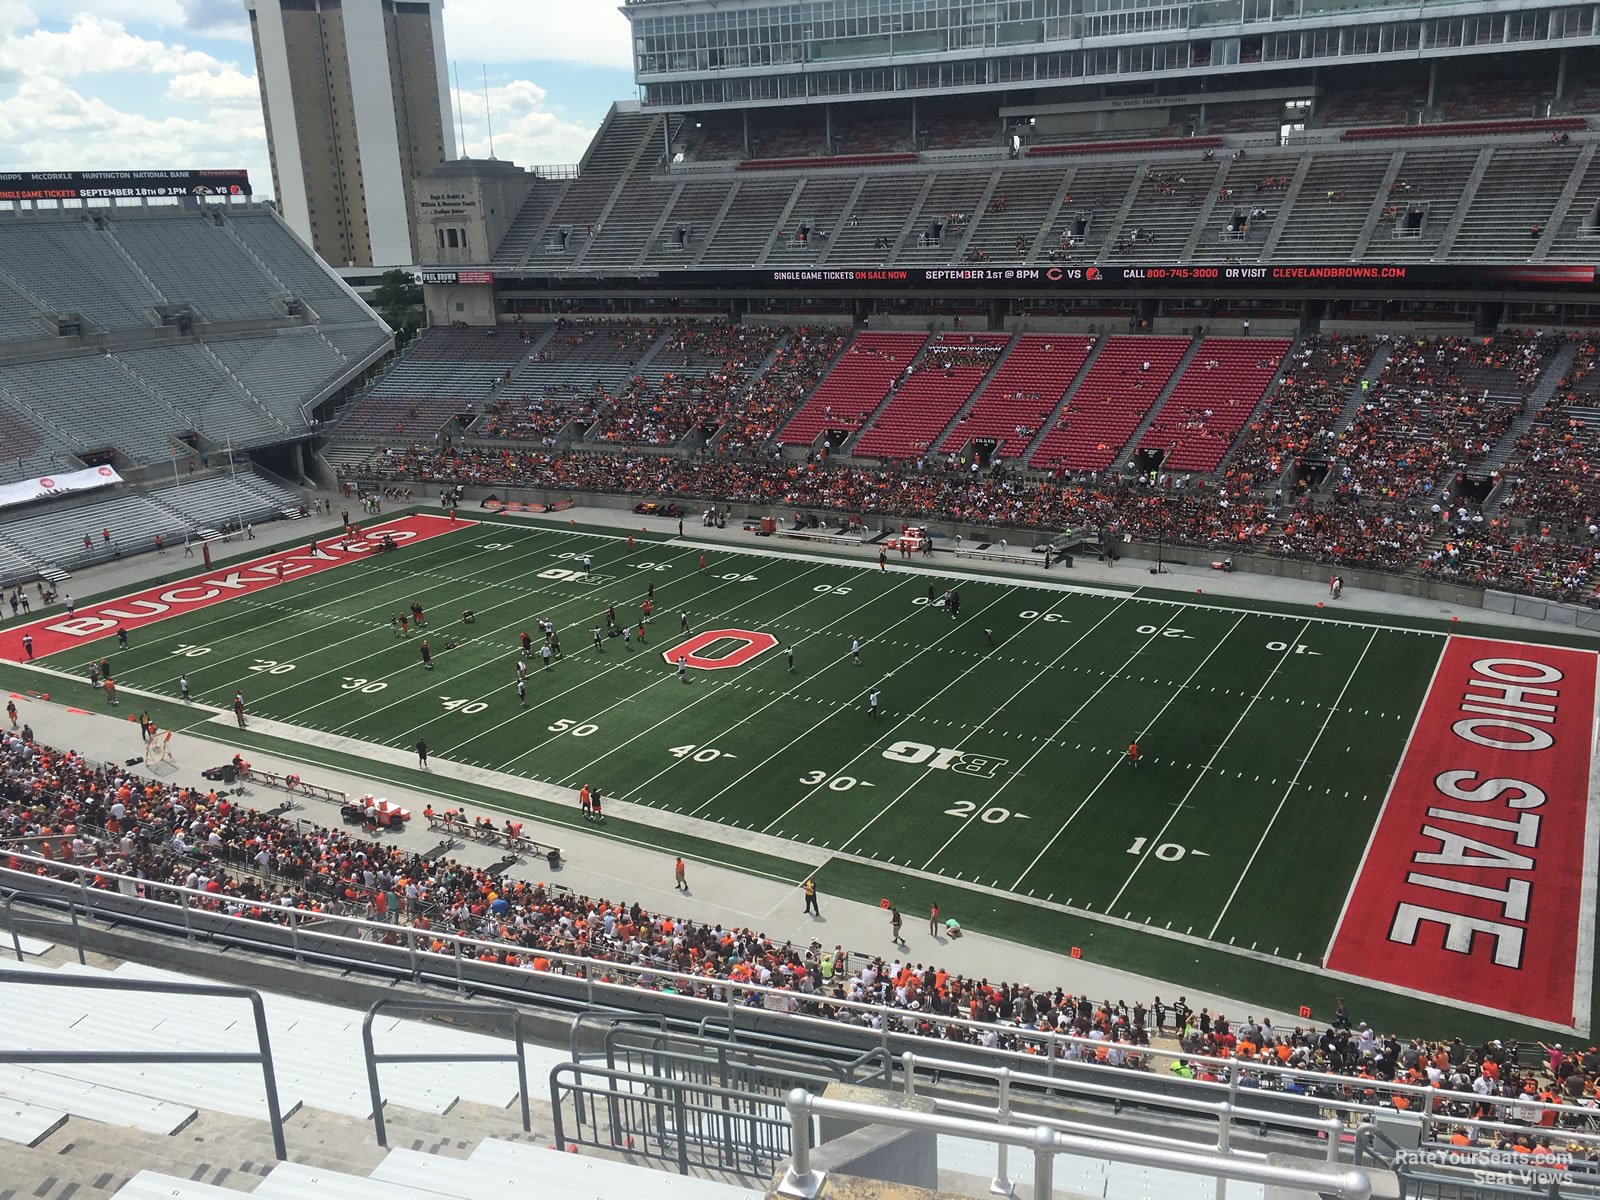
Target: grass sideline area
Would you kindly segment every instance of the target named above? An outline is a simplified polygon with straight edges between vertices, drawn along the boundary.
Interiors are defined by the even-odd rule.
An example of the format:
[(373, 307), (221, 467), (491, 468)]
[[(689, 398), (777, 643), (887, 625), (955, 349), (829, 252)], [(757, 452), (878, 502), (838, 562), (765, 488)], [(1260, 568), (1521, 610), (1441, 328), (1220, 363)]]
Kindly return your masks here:
[[(484, 518), (425, 543), (190, 611), (135, 630), (128, 650), (102, 640), (47, 656), (45, 665), (83, 679), (89, 658), (111, 657), (119, 682), (169, 700), (151, 711), (166, 726), (474, 803), (576, 825), (576, 808), (363, 757), (362, 744), (408, 750), (425, 737), (431, 758), (563, 788), (598, 787), (609, 797), (700, 819), (706, 838), (669, 838), (688, 855), (793, 882), (805, 868), (716, 837), (716, 825), (799, 841), (835, 855), (817, 876), (824, 891), (869, 903), (893, 899), (913, 922), (934, 898), (965, 927), (1192, 986), (1218, 989), (1326, 1020), (1338, 994), (1387, 1027), (1469, 1036), (1541, 1031), (1395, 990), (1317, 972), (1449, 633), (1507, 639), (1507, 630), (1325, 608), (986, 574), (968, 564), (877, 563), (816, 552), (717, 545), (607, 529)], [(251, 714), (312, 731), (341, 750), (207, 722), (242, 689)], [(649, 847), (662, 845), (657, 829), (610, 817), (602, 831)], [(1587, 647), (1582, 636), (1515, 631), (1516, 642)], [(544, 667), (538, 620), (554, 622), (563, 652)], [(399, 637), (389, 620), (417, 603), (428, 625)], [(523, 630), (534, 642), (522, 704), (515, 672)], [(38, 688), (36, 674), (5, 666), (0, 681)], [(182, 673), (203, 713), (175, 702)], [(653, 616), (638, 634), (642, 603), (653, 596)], [(607, 608), (629, 637), (608, 636)]]

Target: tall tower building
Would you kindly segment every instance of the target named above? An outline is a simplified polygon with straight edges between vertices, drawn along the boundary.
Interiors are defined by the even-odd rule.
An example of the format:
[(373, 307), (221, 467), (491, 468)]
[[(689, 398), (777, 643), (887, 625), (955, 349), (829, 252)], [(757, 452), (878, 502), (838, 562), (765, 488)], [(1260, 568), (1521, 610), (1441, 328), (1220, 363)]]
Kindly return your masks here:
[(440, 0), (247, 0), (276, 197), (283, 216), (331, 267), (411, 265), (419, 260), (410, 218), (414, 180), (456, 154)]

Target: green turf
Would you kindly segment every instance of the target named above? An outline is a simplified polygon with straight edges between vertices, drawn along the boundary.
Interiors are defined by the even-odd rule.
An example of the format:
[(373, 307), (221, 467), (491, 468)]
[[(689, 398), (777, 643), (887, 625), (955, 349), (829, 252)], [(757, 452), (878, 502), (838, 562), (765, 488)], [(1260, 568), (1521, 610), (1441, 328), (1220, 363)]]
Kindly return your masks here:
[[(891, 867), (909, 899), (944, 881), (989, 897), (973, 914), (995, 931), (1059, 949), (1063, 927), (1097, 933), (1107, 961), (1219, 991), (1244, 983), (1275, 1004), (1314, 995), (1302, 967), (1323, 953), (1448, 630), (1465, 627), (1305, 608), (1062, 584), (961, 577), (949, 564), (895, 573), (817, 553), (744, 553), (700, 546), (577, 528), (490, 521), (392, 555), (302, 579), (135, 631), (130, 650), (112, 654), (119, 681), (171, 697), (186, 669), (196, 700), (224, 709), (241, 688), (253, 714), (365, 742), (406, 749), (425, 736), (432, 756), (573, 788), (587, 781), (610, 796), (823, 847), (841, 855), (824, 873), (843, 892), (871, 900)], [(681, 642), (679, 613), (697, 630), (733, 628), (770, 633), (796, 650), (797, 672), (787, 672), (781, 645), (739, 668), (694, 672), (681, 684), (662, 652)], [(553, 619), (566, 652), (547, 672), (533, 658), (525, 710), (513, 690), (518, 631)], [(589, 641), (608, 601), (630, 625), (651, 582), (657, 610), (645, 645)], [(415, 600), (429, 612), (435, 670), (422, 669), (418, 634), (396, 639), (387, 620)], [(792, 864), (706, 843), (766, 874), (791, 877)], [(926, 599), (959, 582), (960, 619)], [(549, 807), (505, 792), (497, 802), (549, 817)], [(332, 765), (362, 766), (358, 758), (310, 749)], [(615, 833), (648, 843), (648, 827), (616, 825)], [(1124, 760), (1133, 736), (1143, 751), (1137, 770)], [(881, 715), (869, 715), (866, 694), (881, 688)], [(585, 552), (594, 555), (594, 576), (575, 577)], [(862, 663), (851, 662), (851, 638), (863, 641)], [(470, 606), (477, 624), (455, 621)]]

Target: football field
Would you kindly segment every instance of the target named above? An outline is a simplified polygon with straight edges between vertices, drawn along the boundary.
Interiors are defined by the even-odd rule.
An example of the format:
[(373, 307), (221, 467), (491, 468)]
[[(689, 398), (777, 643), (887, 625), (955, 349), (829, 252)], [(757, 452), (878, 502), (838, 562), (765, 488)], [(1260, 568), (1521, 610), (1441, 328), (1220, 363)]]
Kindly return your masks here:
[[(224, 741), (237, 691), (254, 717), (402, 750), (425, 738), (436, 774), (457, 763), (695, 817), (703, 822), (809, 844), (838, 856), (818, 876), (825, 891), (896, 898), (914, 919), (933, 898), (979, 928), (1061, 949), (1097, 931), (1096, 958), (1226, 990), (1233, 963), (1253, 981), (1281, 972), (1270, 996), (1328, 997), (1362, 987), (1553, 1028), (1587, 1028), (1591, 1015), (1593, 671), (1590, 651), (1450, 636), (1449, 627), (1336, 608), (1303, 608), (1137, 589), (1147, 576), (1130, 567), (1126, 589), (991, 575), (954, 560), (878, 563), (798, 552), (492, 518), (456, 525), (422, 514), (393, 526), (425, 531), (398, 551), (239, 581), (82, 606), (78, 616), (109, 627), (39, 625), (40, 664), (77, 675), (105, 655), (120, 686), (176, 700), (181, 676)], [(1524, 791), (1450, 819), (1427, 805), (1430, 697), (1453, 685), (1450, 646), (1462, 647), (1462, 672), (1504, 682), (1494, 722), (1527, 712), (1560, 669), (1563, 734), (1550, 793), (1565, 813), (1566, 859)], [(1522, 763), (1503, 730), (1461, 763), (1454, 794), (1504, 779)], [(1410, 803), (1433, 850), (1380, 876)], [(1533, 913), (1523, 895), (1517, 963), (1506, 957), (1522, 859), (1541, 874)], [(400, 637), (390, 620), (417, 603), (427, 624)], [(1553, 990), (1553, 1003), (1523, 1005), (1505, 984)], [(544, 665), (539, 620), (553, 622), (562, 650)], [(549, 803), (505, 794), (495, 800), (548, 819)], [(1427, 774), (1412, 792), (1393, 786), (1404, 762)], [(1406, 951), (1443, 956), (1424, 975)], [(108, 632), (119, 621), (131, 630), (126, 650)], [(630, 634), (608, 637), (608, 607)], [(518, 660), (527, 664), (525, 703), (517, 695)], [(653, 591), (653, 616), (639, 633), (641, 606)], [(527, 631), (535, 651), (523, 661), (518, 636)], [(1559, 892), (1559, 914), (1537, 908)]]

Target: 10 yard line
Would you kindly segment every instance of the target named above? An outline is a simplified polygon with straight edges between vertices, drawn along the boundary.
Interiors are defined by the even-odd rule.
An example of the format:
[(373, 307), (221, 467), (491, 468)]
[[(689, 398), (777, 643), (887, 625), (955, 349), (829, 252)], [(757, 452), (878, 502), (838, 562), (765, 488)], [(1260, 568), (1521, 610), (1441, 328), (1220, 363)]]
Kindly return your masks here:
[(1301, 762), (1261, 835), (1256, 845), (1239, 875), (1208, 936), (1214, 939), (1223, 920), (1283, 809), (1289, 796), (1297, 785), (1302, 773), (1312, 757), (1334, 714), (1339, 711), (1343, 699), (1359, 670), (1379, 631), (1374, 629), (1334, 703), (1330, 708), (1310, 747)]
[[(1118, 891), (1107, 905), (1105, 910), (1109, 914), (1150, 856), (1155, 846), (1160, 844), (1162, 837), (1195, 791), (1205, 779), (1207, 774), (1254, 706), (1264, 693), (1283, 664), (1291, 655), (1287, 652), (1283, 652), (1262, 684), (1196, 777), (1191, 785), (1150, 843), (1150, 849), (1145, 850)], [(1313, 624), (1313, 620), (1307, 620), (1300, 632), (1289, 644), (1298, 643)]]
[[(1113, 765), (1102, 777), (1074, 809), (1058, 831), (1049, 839), (1013, 884), (1010, 890), (1015, 892), (1027, 876), (1033, 870), (1048, 851), (1065, 832), (1070, 825), (1104, 785), (1121, 766), (1122, 762), (1118, 759)], [(1158, 722), (1167, 709), (1183, 692), (1245, 619), (1245, 615), (1240, 615), (1233, 625), (1224, 634), (1190, 674), (1183, 684), (1173, 690), (1172, 694), (1157, 713), (1143, 728), (1140, 733), (1141, 738)], [(1019, 772), (1025, 769), (1042, 750), (1045, 746), (1041, 746), (1023, 765)], [(991, 804), (1004, 789), (1004, 785), (989, 798)], [(1071, 720), (1076, 718), (1077, 712), (1056, 732), (1064, 730)], [(933, 859), (929, 859), (929, 864), (925, 864), (924, 869), (932, 863)], [(1017, 778), (1013, 774), (1012, 779)], [(945, 849), (942, 847), (940, 853)], [(1048, 740), (1045, 745), (1049, 744)], [(937, 853), (934, 858), (938, 857)]]

